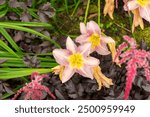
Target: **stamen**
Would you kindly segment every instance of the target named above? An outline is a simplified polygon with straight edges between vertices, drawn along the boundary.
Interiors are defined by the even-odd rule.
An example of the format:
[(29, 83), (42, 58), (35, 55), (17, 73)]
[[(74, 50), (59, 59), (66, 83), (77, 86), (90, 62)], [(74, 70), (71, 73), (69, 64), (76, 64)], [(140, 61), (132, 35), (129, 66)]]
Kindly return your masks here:
[(84, 64), (83, 57), (80, 53), (76, 53), (70, 56), (69, 57), (68, 61), (69, 61), (70, 66), (73, 68), (80, 69), (83, 65)]
[(98, 34), (94, 34), (90, 36), (88, 41), (92, 43), (92, 46), (91, 46), (93, 49), (100, 45), (100, 36)]
[(150, 4), (150, 0), (137, 0), (137, 2), (140, 6), (145, 7), (148, 5), (149, 2)]

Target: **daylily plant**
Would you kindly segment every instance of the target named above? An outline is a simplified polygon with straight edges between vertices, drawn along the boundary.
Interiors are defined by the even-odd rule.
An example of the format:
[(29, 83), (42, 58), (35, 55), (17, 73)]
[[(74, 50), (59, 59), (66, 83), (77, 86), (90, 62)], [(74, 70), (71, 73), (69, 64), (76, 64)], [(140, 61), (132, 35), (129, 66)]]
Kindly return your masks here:
[(125, 6), (125, 10), (129, 10), (129, 11), (131, 10), (134, 15), (132, 27), (132, 32), (134, 32), (135, 27), (139, 26), (140, 24), (141, 29), (144, 29), (144, 26), (142, 18), (149, 22), (150, 22), (150, 0), (130, 0), (130, 2), (129, 0)]
[[(91, 48), (90, 52), (93, 53), (91, 52), (95, 51), (101, 55), (106, 55), (110, 54), (110, 51), (112, 52), (112, 57), (114, 61), (114, 57), (116, 53), (115, 45), (115, 41), (110, 37), (108, 37), (103, 34), (102, 35), (101, 29), (100, 29), (98, 24), (96, 22), (92, 21), (90, 21), (90, 23), (89, 21), (85, 27), (85, 24), (84, 23), (80, 23), (80, 30), (81, 34), (80, 36), (76, 38), (76, 42), (81, 43), (79, 44), (91, 43)], [(109, 52), (107, 45), (108, 44), (110, 50)]]
[(116, 0), (105, 0), (105, 4), (103, 12), (105, 17), (107, 14), (109, 15), (111, 19), (113, 19), (114, 5), (114, 1)]
[(60, 64), (60, 65), (53, 68), (53, 70), (55, 74), (59, 74), (60, 79), (62, 82), (63, 83), (67, 82), (73, 75), (74, 73), (78, 73), (83, 76), (89, 78), (93, 79), (94, 78), (97, 80), (99, 87), (100, 90), (102, 85), (108, 87), (113, 84), (111, 79), (107, 78), (106, 76), (102, 74), (101, 70), (99, 67), (99, 60), (93, 57), (89, 56), (90, 52), (91, 45), (90, 43), (86, 43), (81, 45), (77, 47), (70, 37), (68, 37), (66, 43), (66, 49), (57, 49), (53, 50), (53, 55), (56, 60), (57, 63)]

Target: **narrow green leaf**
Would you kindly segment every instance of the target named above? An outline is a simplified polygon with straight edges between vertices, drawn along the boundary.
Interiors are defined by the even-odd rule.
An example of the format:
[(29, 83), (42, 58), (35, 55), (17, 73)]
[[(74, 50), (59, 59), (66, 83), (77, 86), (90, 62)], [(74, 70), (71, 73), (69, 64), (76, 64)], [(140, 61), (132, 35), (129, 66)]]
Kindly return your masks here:
[(18, 63), (14, 63), (9, 62), (1, 64), (0, 65), (2, 67), (20, 67), (18, 69), (22, 68), (27, 67), (26, 65)]
[(18, 68), (20, 69), (16, 68), (0, 68), (0, 73), (10, 72), (23, 70), (30, 69), (28, 68)]
[(1, 28), (0, 27), (0, 31), (2, 34), (6, 39), (12, 46), (18, 53), (22, 54), (22, 52), (20, 48), (18, 46), (14, 41), (10, 35), (9, 35), (5, 29)]
[(21, 58), (17, 58), (7, 57), (1, 57), (0, 55), (0, 59), (3, 59), (15, 61), (22, 61), (22, 59)]
[(50, 38), (50, 37), (36, 31), (32, 29), (26, 27), (16, 26), (18, 25), (5, 24), (1, 22), (0, 21), (0, 26), (6, 28), (14, 29), (23, 31), (31, 33), (39, 36), (44, 38), (52, 43), (57, 47), (60, 48), (60, 45)]
[[(26, 68), (28, 66), (26, 65), (22, 62), (18, 61), (9, 61), (7, 62), (6, 62), (2, 64), (0, 64), (1, 67), (20, 67), (18, 69), (22, 68)], [(51, 63), (45, 62), (41, 62), (41, 67), (44, 68), (51, 68), (56, 66), (57, 65), (59, 64), (55, 63)]]
[(3, 100), (9, 97), (15, 93), (6, 93), (1, 97), (0, 98), (2, 100)]
[(79, 1), (77, 2), (73, 11), (71, 15), (72, 18), (74, 14), (78, 8), (79, 4), (80, 4), (81, 0), (77, 0)]
[(32, 72), (46, 73), (52, 72), (52, 69), (29, 69), (25, 70), (22, 70), (16, 71), (5, 73), (1, 73), (0, 76), (1, 81), (3, 78), (3, 80), (6, 79), (11, 79), (20, 77), (27, 76), (32, 74)]
[(39, 17), (35, 12), (35, 10), (33, 9), (27, 8), (29, 9), (27, 9), (30, 15), (35, 18), (38, 19)]
[(65, 6), (67, 14), (69, 14), (68, 7), (68, 1), (66, 0), (64, 0), (65, 4)]
[(5, 3), (1, 5), (0, 6), (0, 10), (1, 10), (7, 7), (7, 4)]
[(17, 14), (19, 17), (22, 13), (22, 10), (17, 8), (10, 8), (9, 6), (9, 11), (13, 12)]
[(53, 29), (53, 26), (50, 24), (42, 22), (19, 22), (13, 21), (11, 22), (0, 22), (1, 23), (8, 25), (14, 25), (19, 26), (23, 26), (36, 27), (47, 27), (51, 29)]
[(8, 8), (4, 9), (6, 10), (1, 10), (0, 13), (0, 18), (6, 15), (6, 14), (8, 10)]
[(11, 54), (19, 58), (19, 56), (10, 48), (1, 40), (0, 41), (0, 45), (1, 47), (9, 52), (9, 54)]
[[(3, 100), (13, 95), (15, 93), (5, 93), (0, 99)], [(17, 86), (14, 90), (13, 88), (13, 92), (17, 92), (22, 86), (23, 88), (23, 85), (19, 86)]]
[[(13, 55), (6, 51), (0, 51), (0, 57), (8, 57), (15, 58), (17, 57)], [(23, 56), (23, 55), (19, 55), (21, 59)], [(16, 53), (17, 55), (19, 54), (17, 53)], [(0, 45), (0, 47), (1, 47), (1, 46)]]

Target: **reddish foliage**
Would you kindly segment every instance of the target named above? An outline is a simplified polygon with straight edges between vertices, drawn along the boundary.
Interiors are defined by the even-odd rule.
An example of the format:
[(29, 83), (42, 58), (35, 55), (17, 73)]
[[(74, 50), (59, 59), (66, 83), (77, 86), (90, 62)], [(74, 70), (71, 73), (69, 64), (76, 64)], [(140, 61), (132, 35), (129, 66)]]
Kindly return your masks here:
[(57, 99), (56, 98), (46, 86), (42, 85), (41, 86), (41, 82), (44, 78), (48, 78), (48, 74), (47, 76), (46, 74), (40, 75), (36, 72), (34, 72), (33, 74), (32, 72), (31, 78), (31, 82), (27, 84), (25, 85), (27, 86), (25, 86), (19, 90), (18, 91), (14, 96), (12, 99), (15, 100), (22, 92), (26, 92), (25, 93), (24, 99), (26, 100), (30, 99), (34, 100), (38, 100), (41, 99), (41, 98), (43, 95), (42, 91), (44, 91), (48, 93), (53, 99)]
[[(128, 43), (125, 42), (120, 45), (117, 50), (117, 53), (115, 57), (115, 62), (116, 60), (116, 58), (121, 57), (121, 59), (120, 59), (118, 64), (122, 64), (125, 63), (127, 64), (126, 68), (127, 70), (126, 77), (127, 75), (126, 84), (124, 98), (124, 99), (128, 99), (129, 94), (132, 87), (132, 83), (137, 73), (137, 68), (144, 68), (145, 72), (145, 76), (148, 81), (150, 81), (150, 67), (148, 59), (150, 58), (150, 52), (144, 51), (146, 50), (137, 49), (137, 47), (136, 43), (134, 39), (129, 37), (130, 36), (125, 36), (123, 37)], [(127, 49), (127, 50), (123, 52), (124, 49)], [(129, 49), (126, 48), (130, 47)]]

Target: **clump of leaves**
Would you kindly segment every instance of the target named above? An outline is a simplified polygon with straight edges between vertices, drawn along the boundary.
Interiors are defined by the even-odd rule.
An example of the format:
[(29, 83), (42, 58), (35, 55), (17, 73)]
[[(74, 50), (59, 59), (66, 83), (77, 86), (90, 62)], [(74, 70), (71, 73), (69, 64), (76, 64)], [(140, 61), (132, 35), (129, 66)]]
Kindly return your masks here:
[(40, 6), (37, 14), (39, 15), (39, 18), (41, 22), (49, 22), (49, 18), (50, 18), (54, 17), (55, 13), (55, 9), (50, 5), (52, 4), (48, 2), (45, 4)]
[(13, 92), (9, 85), (9, 84), (4, 81), (0, 81), (0, 100), (1, 98), (3, 94), (3, 93), (7, 92), (8, 93), (13, 94)]
[[(150, 52), (148, 52), (142, 49), (138, 49), (137, 46), (136, 41), (132, 38), (131, 38), (128, 36), (124, 36), (123, 38), (129, 43), (123, 42), (118, 48), (118, 49), (115, 59), (120, 56), (121, 58), (118, 63), (118, 64), (122, 65), (120, 64), (126, 63), (127, 65), (126, 67), (127, 71), (126, 76), (127, 76), (126, 80), (126, 84), (124, 96), (124, 99), (128, 99), (129, 94), (132, 87), (132, 83), (137, 74), (137, 69), (139, 68), (143, 68), (145, 72), (145, 76), (148, 81), (150, 81), (150, 66), (149, 64)], [(129, 48), (129, 49), (126, 48), (130, 47)], [(124, 51), (123, 53), (121, 52)]]
[(36, 68), (40, 67), (40, 60), (38, 60), (37, 56), (32, 56), (34, 57), (27, 55), (26, 56), (25, 55), (23, 59), (24, 61), (24, 62), (27, 66), (32, 68)]
[(23, 92), (25, 93), (24, 98), (26, 100), (30, 99), (35, 100), (37, 100), (42, 99), (43, 93), (43, 91), (47, 92), (52, 98), (52, 99), (56, 99), (56, 98), (51, 92), (48, 87), (45, 86), (41, 84), (42, 80), (45, 78), (49, 78), (48, 75), (45, 74), (41, 75), (40, 76), (37, 72), (33, 72), (35, 73), (32, 73), (31, 78), (31, 82), (27, 84), (25, 85), (27, 86), (25, 86), (19, 90), (18, 91), (14, 96), (12, 99), (14, 100), (17, 99), (18, 96)]

